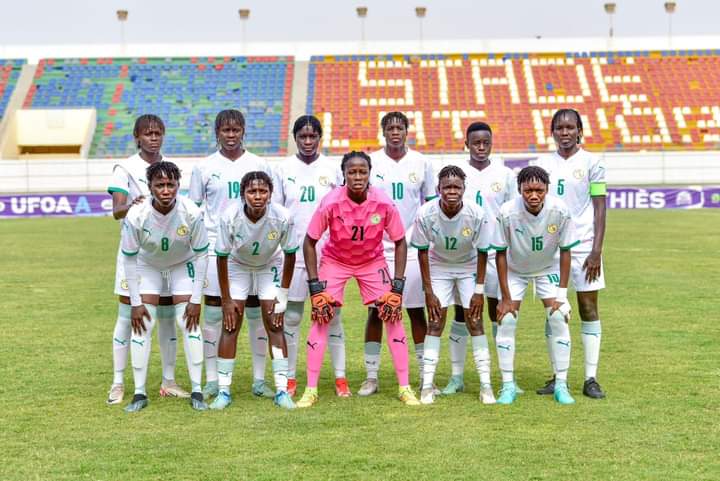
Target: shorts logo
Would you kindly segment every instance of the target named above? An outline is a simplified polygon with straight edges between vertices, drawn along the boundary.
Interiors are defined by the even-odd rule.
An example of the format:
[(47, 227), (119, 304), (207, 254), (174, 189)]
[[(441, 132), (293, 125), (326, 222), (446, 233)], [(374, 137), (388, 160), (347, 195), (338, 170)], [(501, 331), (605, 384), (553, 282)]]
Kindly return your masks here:
[(208, 280), (206, 278), (203, 283), (203, 288), (208, 288), (209, 284)]
[(379, 214), (375, 213), (370, 218), (370, 222), (375, 225), (379, 224), (381, 220), (381, 216)]
[(558, 228), (559, 227), (555, 224), (549, 224), (547, 228), (548, 233), (553, 234), (557, 232)]
[(318, 180), (319, 184), (322, 186), (328, 186), (329, 184), (329, 178), (326, 176), (320, 176)]
[(188, 227), (184, 225), (182, 225), (177, 228), (176, 232), (178, 236), (183, 237), (187, 235), (188, 235), (189, 231)]
[(269, 240), (274, 240), (278, 239), (279, 235), (280, 234), (276, 231), (272, 231), (268, 233), (267, 238)]
[(472, 232), (472, 229), (468, 227), (465, 227), (462, 231), (462, 235), (465, 237), (467, 237), (471, 236)]
[(585, 173), (582, 169), (578, 169), (573, 172), (573, 176), (577, 179), (582, 179), (585, 177)]
[(502, 187), (499, 182), (494, 182), (491, 186), (491, 190), (496, 193), (500, 192), (502, 188)]
[(413, 172), (409, 174), (409, 181), (412, 183), (418, 183), (418, 178), (416, 173), (414, 172)]

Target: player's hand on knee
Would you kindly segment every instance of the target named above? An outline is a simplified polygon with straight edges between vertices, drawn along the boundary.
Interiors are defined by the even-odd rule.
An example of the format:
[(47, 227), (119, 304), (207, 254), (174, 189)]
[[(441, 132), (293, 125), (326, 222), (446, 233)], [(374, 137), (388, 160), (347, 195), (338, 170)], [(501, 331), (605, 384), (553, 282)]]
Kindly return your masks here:
[(313, 322), (320, 323), (328, 323), (333, 319), (335, 312), (334, 308), (336, 304), (336, 300), (326, 292), (325, 293), (326, 282), (316, 279), (312, 279), (308, 281), (309, 290), (311, 295), (311, 318)]
[(476, 325), (481, 321), (484, 303), (484, 298), (483, 294), (474, 293), (471, 298), (469, 310), (471, 324)]
[(502, 319), (509, 313), (514, 314), (512, 315), (517, 316), (517, 311), (513, 307), (512, 302), (508, 299), (503, 299), (498, 302), (496, 311), (496, 315), (498, 322), (498, 324), (502, 324)]
[(188, 303), (186, 307), (185, 312), (183, 316), (186, 322), (186, 329), (189, 331), (194, 331), (199, 325), (199, 320), (201, 309), (200, 304)]
[(145, 306), (141, 304), (142, 305), (136, 306), (131, 307), (131, 320), (132, 330), (138, 335), (140, 335), (147, 330), (147, 329), (143, 319), (147, 319), (151, 323), (151, 317), (148, 311)]
[(425, 292), (425, 300), (428, 313), (428, 317), (430, 322), (434, 324), (439, 324), (441, 320), (441, 304), (439, 300), (432, 290), (430, 290)]
[(561, 313), (565, 319), (565, 322), (569, 322), (571, 317), (571, 305), (565, 300), (559, 299), (555, 299), (551, 306), (550, 315), (557, 311)]
[(223, 300), (222, 303), (223, 322), (224, 328), (228, 331), (234, 331), (237, 325), (237, 320), (240, 313), (235, 302), (231, 299)]

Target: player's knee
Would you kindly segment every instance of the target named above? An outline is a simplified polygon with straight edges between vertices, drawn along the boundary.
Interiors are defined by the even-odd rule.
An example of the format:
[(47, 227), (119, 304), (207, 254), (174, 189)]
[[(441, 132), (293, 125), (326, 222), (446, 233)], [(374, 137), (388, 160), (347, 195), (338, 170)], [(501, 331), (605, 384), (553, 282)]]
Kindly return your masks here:
[(596, 303), (590, 300), (580, 300), (578, 306), (578, 310), (582, 321), (589, 322), (594, 321), (598, 319), (598, 311)]
[(300, 326), (302, 320), (304, 304), (305, 303), (289, 301), (284, 316), (284, 325), (288, 327), (296, 327)]
[(558, 309), (551, 313), (548, 317), (548, 323), (550, 327), (551, 331), (562, 327), (567, 322), (564, 314)]
[(513, 330), (517, 327), (518, 317), (511, 312), (507, 312), (501, 320), (501, 327), (507, 329), (513, 329)]

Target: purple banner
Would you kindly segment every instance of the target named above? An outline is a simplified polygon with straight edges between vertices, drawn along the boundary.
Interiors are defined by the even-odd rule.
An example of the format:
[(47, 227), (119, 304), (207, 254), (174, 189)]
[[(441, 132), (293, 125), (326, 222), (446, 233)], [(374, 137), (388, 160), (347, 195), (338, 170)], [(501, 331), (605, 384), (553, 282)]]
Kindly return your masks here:
[(660, 187), (649, 187), (637, 188), (633, 187), (621, 188), (608, 188), (607, 204), (609, 208), (632, 209), (665, 209), (669, 208), (682, 209), (709, 208), (720, 208), (720, 186), (698, 187), (674, 187), (670, 188)]
[(109, 215), (112, 211), (112, 198), (106, 193), (62, 193), (60, 194), (30, 194), (0, 195), (0, 217), (32, 217), (55, 216), (92, 216)]

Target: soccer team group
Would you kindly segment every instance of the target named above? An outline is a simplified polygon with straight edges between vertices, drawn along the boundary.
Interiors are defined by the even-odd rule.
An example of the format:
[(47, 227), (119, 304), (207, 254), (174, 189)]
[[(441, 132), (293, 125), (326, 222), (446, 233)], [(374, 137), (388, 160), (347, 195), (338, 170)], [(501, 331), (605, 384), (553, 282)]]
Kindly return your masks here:
[[(246, 320), (252, 359), (253, 393), (287, 409), (312, 406), (318, 402), (318, 383), (325, 350), (329, 350), (338, 397), (351, 397), (345, 370), (345, 340), (342, 318), (345, 284), (354, 276), (367, 312), (364, 355), (367, 375), (356, 394), (364, 397), (377, 393), (383, 328), (399, 385), (398, 398), (406, 405), (432, 404), (438, 396), (464, 391), (463, 373), (468, 342), (480, 380), (479, 400), (485, 404), (511, 404), (521, 392), (514, 375), (515, 337), (520, 305), (530, 284), (546, 311), (545, 334), (553, 376), (537, 394), (551, 394), (559, 404), (574, 404), (567, 382), (571, 350), (567, 287), (571, 281), (578, 299), (585, 367), (584, 395), (597, 399), (605, 396), (596, 379), (601, 337), (597, 292), (605, 286), (601, 256), (605, 227), (606, 172), (599, 158), (581, 148), (582, 122), (577, 110), (561, 109), (552, 117), (551, 130), (558, 150), (517, 173), (491, 159), (492, 128), (484, 122), (470, 123), (465, 133), (469, 159), (441, 166), (406, 145), (409, 122), (402, 112), (389, 112), (380, 122), (386, 146), (374, 153), (349, 152), (338, 162), (319, 153), (323, 127), (315, 116), (303, 115), (293, 125), (297, 153), (272, 166), (243, 147), (245, 120), (238, 110), (224, 110), (215, 117), (218, 151), (194, 165), (188, 196), (179, 195), (181, 171), (161, 155), (165, 124), (155, 115), (142, 115), (133, 128), (139, 153), (115, 165), (110, 186), (114, 217), (123, 221), (117, 259), (115, 293), (121, 297), (113, 337), (114, 380), (106, 403), (119, 405), (124, 399), (124, 372), (130, 355), (135, 391), (124, 411), (135, 412), (148, 406), (146, 383), (153, 329), (157, 323), (163, 373), (160, 396), (188, 397), (194, 410), (223, 409), (232, 403), (231, 387), (239, 331)], [(449, 307), (454, 305), (449, 342), (452, 371), (448, 385), (440, 391), (433, 383)], [(296, 369), (305, 301), (311, 299), (311, 323), (306, 342), (307, 387), (296, 402)], [(503, 383), (496, 399), (491, 384), (491, 355), (482, 320), (486, 303)], [(411, 388), (408, 345), (403, 319), (403, 307), (408, 315), (420, 376), (420, 399)], [(178, 328), (182, 335), (191, 388), (190, 394), (174, 382)], [(266, 354), (270, 353), (275, 391), (265, 381)]]

